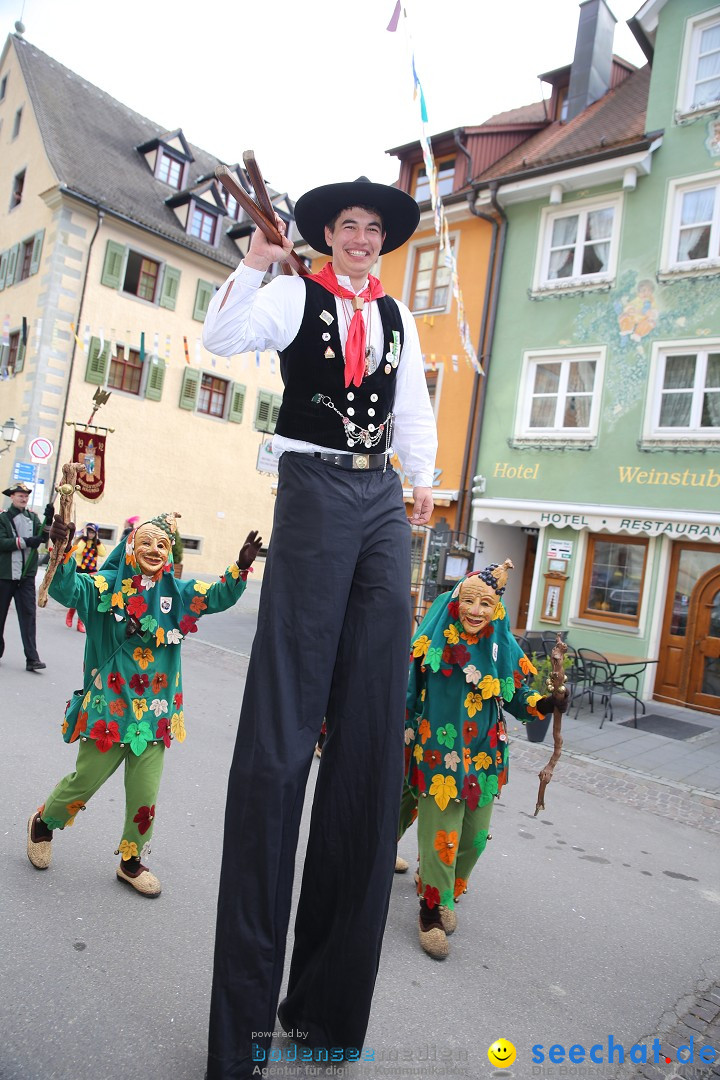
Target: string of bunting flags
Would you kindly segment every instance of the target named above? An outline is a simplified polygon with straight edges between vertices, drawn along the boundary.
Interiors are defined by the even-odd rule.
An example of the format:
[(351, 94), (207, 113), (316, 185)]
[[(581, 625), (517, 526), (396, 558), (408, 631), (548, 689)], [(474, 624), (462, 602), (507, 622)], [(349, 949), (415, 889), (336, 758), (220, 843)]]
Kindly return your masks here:
[[(418, 75), (407, 13), (401, 0), (397, 0), (387, 30), (392, 33), (397, 31), (402, 15), (410, 48), (413, 85), (413, 100), (419, 99), (421, 127), (420, 141), (433, 211), (435, 232), (440, 242), (440, 253), (451, 276), (453, 296), (456, 303), (458, 328), (464, 352), (468, 361), (478, 373), (485, 374), (474, 348), (465, 310), (458, 274), (456, 257), (450, 240), (448, 224), (441, 196), (438, 189), (438, 175), (430, 141), (427, 134), (428, 114), (424, 92)], [(453, 371), (458, 369), (453, 362)]]

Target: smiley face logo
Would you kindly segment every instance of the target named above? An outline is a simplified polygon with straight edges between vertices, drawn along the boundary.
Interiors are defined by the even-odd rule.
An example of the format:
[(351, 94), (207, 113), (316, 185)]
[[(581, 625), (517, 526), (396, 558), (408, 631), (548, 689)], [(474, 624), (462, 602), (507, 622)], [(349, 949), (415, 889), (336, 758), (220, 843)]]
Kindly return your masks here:
[(506, 1039), (500, 1038), (495, 1041), (488, 1049), (488, 1057), (490, 1064), (498, 1068), (505, 1068), (511, 1066), (516, 1058), (516, 1050), (513, 1044)]

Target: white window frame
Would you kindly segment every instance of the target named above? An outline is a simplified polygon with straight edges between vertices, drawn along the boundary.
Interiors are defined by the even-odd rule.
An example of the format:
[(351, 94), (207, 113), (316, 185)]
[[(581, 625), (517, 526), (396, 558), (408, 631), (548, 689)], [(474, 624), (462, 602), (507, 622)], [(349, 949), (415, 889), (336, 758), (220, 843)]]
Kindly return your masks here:
[[(720, 269), (720, 177), (716, 171), (670, 181), (668, 189), (668, 197), (661, 260), (661, 273), (696, 272), (711, 269)], [(716, 195), (711, 228), (710, 249), (716, 248), (717, 254), (710, 254), (706, 259), (678, 261), (676, 255), (678, 248), (683, 199), (684, 195), (708, 187), (715, 187)]]
[[(621, 192), (601, 197), (574, 201), (556, 206), (545, 206), (541, 213), (533, 287), (534, 292), (551, 292), (572, 289), (591, 289), (598, 286), (606, 286), (614, 281), (616, 275), (622, 218), (623, 198)], [(583, 220), (592, 212), (611, 208), (614, 212), (612, 230), (610, 238), (610, 250), (607, 269), (601, 273), (587, 274), (574, 274), (569, 278), (553, 279), (548, 278), (552, 234), (554, 222), (561, 218), (577, 215)], [(578, 260), (579, 247), (576, 242), (576, 260)]]
[[(607, 349), (604, 345), (586, 348), (534, 350), (524, 352), (516, 414), (515, 443), (550, 444), (594, 444), (598, 433)], [(560, 426), (545, 428), (530, 428), (530, 419), (535, 381), (534, 371), (540, 363), (561, 363), (562, 367), (556, 415), (560, 412), (560, 401), (565, 402), (568, 370), (570, 363), (579, 361), (595, 361), (596, 365), (589, 423), (585, 428), (568, 428)]]
[(720, 110), (720, 97), (713, 102), (693, 107), (694, 93), (697, 81), (696, 76), (699, 55), (699, 46), (702, 33), (709, 27), (720, 22), (720, 6), (687, 20), (685, 38), (678, 87), (677, 110), (678, 118), (697, 115), (706, 112), (716, 112)]
[(720, 445), (720, 430), (704, 429), (698, 426), (683, 428), (659, 428), (659, 420), (662, 397), (666, 357), (694, 353), (704, 358), (700, 368), (696, 368), (696, 381), (693, 394), (693, 415), (699, 421), (704, 386), (698, 387), (698, 371), (704, 375), (707, 354), (720, 352), (720, 337), (710, 338), (675, 340), (668, 342), (653, 342), (643, 432), (643, 445), (671, 444), (676, 445)]
[[(448, 299), (443, 307), (434, 307), (413, 311), (411, 307), (413, 283), (415, 279), (415, 262), (418, 249), (428, 247), (434, 244), (439, 247), (441, 238), (434, 234), (413, 240), (410, 244), (405, 266), (405, 277), (402, 294), (406, 305), (410, 310), (412, 315), (416, 318), (426, 315), (434, 315), (447, 314), (451, 309), (453, 298), (452, 279), (448, 285)], [(460, 243), (460, 233), (456, 230), (450, 230), (448, 235), (457, 265)]]
[[(161, 144), (158, 149), (155, 173), (155, 177), (163, 183), (174, 190), (180, 191), (182, 189), (185, 172), (186, 164), (185, 160), (177, 153), (170, 150)], [(171, 177), (172, 165), (177, 165), (179, 170), (177, 183), (172, 182)], [(168, 168), (168, 176), (166, 180), (160, 175), (165, 161), (172, 163)]]

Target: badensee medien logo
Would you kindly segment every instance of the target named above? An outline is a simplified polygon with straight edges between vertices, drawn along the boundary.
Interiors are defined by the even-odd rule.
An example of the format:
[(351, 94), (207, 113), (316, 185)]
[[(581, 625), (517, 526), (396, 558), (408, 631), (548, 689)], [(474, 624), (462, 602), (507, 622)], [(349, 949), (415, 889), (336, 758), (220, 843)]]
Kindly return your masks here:
[[(605, 1043), (597, 1043), (587, 1048), (581, 1044), (574, 1044), (567, 1047), (563, 1044), (555, 1043), (546, 1048), (544, 1044), (535, 1044), (531, 1049), (533, 1066), (542, 1066), (548, 1062), (548, 1073), (551, 1072), (549, 1065), (568, 1064), (622, 1064), (626, 1061), (641, 1064), (711, 1064), (720, 1059), (720, 1054), (717, 1049), (709, 1045), (695, 1046), (695, 1037), (690, 1037), (689, 1041), (678, 1048), (675, 1057), (669, 1057), (662, 1048), (660, 1039), (655, 1038), (650, 1045), (642, 1044), (634, 1044), (626, 1051), (623, 1045), (615, 1041), (611, 1034)], [(533, 1067), (533, 1075), (537, 1076), (543, 1073), (544, 1069)]]

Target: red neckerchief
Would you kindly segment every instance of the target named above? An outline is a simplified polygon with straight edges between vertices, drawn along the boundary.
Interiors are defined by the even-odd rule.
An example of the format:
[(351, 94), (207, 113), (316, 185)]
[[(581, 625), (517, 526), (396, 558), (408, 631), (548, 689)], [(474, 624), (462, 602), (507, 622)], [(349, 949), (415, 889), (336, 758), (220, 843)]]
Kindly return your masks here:
[[(361, 306), (354, 313), (350, 322), (345, 350), (345, 387), (349, 386), (351, 382), (356, 386), (360, 386), (365, 373), (366, 353), (366, 327), (362, 314)], [(338, 281), (331, 262), (327, 263), (319, 273), (310, 275), (310, 279), (316, 281), (336, 297), (353, 301), (357, 295), (361, 300), (372, 301), (385, 295), (381, 282), (375, 277), (369, 274), (367, 286), (358, 295), (341, 286)]]

